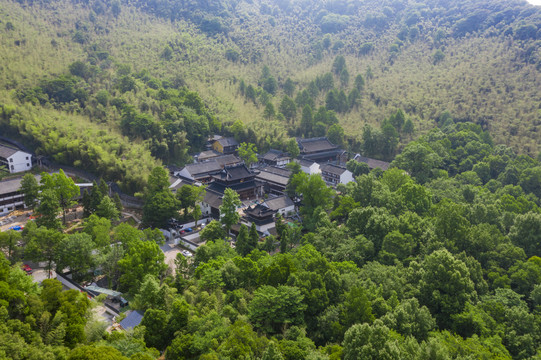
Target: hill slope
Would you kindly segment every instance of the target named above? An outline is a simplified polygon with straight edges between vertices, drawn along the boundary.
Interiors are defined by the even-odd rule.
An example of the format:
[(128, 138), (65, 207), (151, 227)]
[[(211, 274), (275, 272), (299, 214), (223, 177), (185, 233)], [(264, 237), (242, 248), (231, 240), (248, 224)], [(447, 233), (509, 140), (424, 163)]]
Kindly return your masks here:
[[(189, 132), (189, 127), (167, 128), (167, 106), (153, 91), (185, 86), (198, 92), (212, 114), (208, 132), (218, 119), (227, 124), (239, 119), (257, 134), (259, 148), (278, 145), (289, 136), (326, 134), (334, 121), (310, 124), (311, 131), (302, 130), (301, 120), (304, 104), (310, 104), (314, 113), (322, 105), (335, 112), (355, 151), (362, 147), (361, 135), (365, 124), (376, 126), (398, 109), (402, 109), (420, 134), (435, 126), (434, 120), (447, 111), (456, 120), (470, 120), (490, 129), (497, 143), (504, 143), (532, 155), (537, 155), (538, 127), (541, 123), (540, 100), (540, 43), (541, 11), (523, 1), (488, 1), (481, 3), (434, 1), (419, 3), (408, 1), (241, 1), (184, 1), (84, 2), (64, 1), (4, 2), (0, 3), (0, 89), (2, 103), (17, 106), (51, 107), (67, 116), (78, 112), (73, 121), (98, 123), (116, 136), (124, 135), (147, 146), (153, 155), (166, 162), (183, 163), (171, 149), (173, 133)], [(79, 60), (94, 70), (78, 86), (86, 91), (87, 98), (76, 106), (54, 105), (35, 99), (29, 102), (28, 90), (60, 75), (70, 73), (70, 64)], [(121, 123), (124, 103), (131, 104), (160, 128), (147, 136), (123, 131)], [(95, 99), (100, 90), (107, 90), (111, 97), (122, 99), (122, 104), (107, 102), (99, 110)], [(297, 101), (297, 109), (285, 117), (280, 106), (286, 93)], [(123, 75), (135, 80), (133, 88), (118, 89)], [(166, 156), (158, 152), (156, 143), (166, 144), (171, 152)], [(201, 145), (193, 138), (187, 141), (195, 151)], [(351, 93), (356, 86), (361, 91), (351, 102)], [(275, 114), (263, 114), (272, 103)], [(338, 57), (345, 61), (338, 68), (334, 65)], [(410, 136), (401, 136), (401, 143), (409, 142)], [(357, 84), (358, 74), (363, 78), (364, 85)]]

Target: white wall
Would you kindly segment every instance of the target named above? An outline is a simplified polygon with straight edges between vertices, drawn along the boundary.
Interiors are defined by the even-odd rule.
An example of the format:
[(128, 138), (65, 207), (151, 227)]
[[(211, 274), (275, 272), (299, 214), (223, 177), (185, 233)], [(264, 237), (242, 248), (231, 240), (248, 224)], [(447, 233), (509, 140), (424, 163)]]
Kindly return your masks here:
[(8, 158), (9, 169), (10, 173), (22, 172), (30, 170), (32, 167), (32, 155), (21, 151), (17, 151), (17, 152)]
[(284, 216), (291, 212), (293, 212), (295, 211), (295, 207), (296, 206), (292, 205), (291, 206), (277, 210), (279, 211), (277, 212), (281, 214), (280, 215)]
[(340, 177), (340, 183), (345, 184), (350, 183), (348, 182), (354, 181), (353, 173), (348, 170), (346, 170)]
[(177, 176), (181, 176), (186, 178), (194, 180), (194, 179), (190, 173), (185, 166), (181, 171), (176, 174)]

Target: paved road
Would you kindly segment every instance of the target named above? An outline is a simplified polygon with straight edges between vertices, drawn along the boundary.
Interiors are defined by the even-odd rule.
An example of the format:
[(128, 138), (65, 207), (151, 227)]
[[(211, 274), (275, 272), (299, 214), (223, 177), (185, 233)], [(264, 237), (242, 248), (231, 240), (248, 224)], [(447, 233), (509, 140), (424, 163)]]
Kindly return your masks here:
[(174, 275), (175, 272), (175, 264), (174, 260), (175, 260), (177, 254), (181, 252), (181, 250), (179, 247), (175, 246), (173, 241), (167, 241), (165, 244), (160, 246), (160, 248), (163, 252), (165, 256), (165, 262), (169, 267)]

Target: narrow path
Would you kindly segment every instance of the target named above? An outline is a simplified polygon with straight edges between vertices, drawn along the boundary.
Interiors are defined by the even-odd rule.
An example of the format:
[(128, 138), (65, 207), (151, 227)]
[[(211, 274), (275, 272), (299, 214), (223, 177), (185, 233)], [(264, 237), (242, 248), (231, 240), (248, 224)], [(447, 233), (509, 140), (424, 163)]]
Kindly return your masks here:
[(141, 223), (141, 219), (140, 221), (133, 213), (125, 212), (123, 210), (122, 215), (129, 217), (131, 217), (139, 224)]

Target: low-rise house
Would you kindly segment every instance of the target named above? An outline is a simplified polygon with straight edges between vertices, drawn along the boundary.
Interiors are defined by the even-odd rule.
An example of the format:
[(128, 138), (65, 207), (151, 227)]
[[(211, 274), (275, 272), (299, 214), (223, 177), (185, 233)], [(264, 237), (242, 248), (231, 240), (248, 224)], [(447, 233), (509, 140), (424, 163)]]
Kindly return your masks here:
[(135, 311), (132, 311), (119, 323), (120, 327), (124, 330), (130, 330), (134, 328), (140, 324), (143, 318), (144, 314), (144, 313), (138, 310), (133, 310)]
[(221, 171), (222, 169), (222, 165), (215, 161), (207, 161), (209, 162), (190, 164), (186, 165), (183, 169), (175, 174), (175, 176), (189, 180), (194, 181), (198, 181), (203, 183), (207, 183), (212, 179), (212, 175)]
[(366, 157), (359, 155), (361, 154), (356, 154), (353, 159), (357, 161), (358, 162), (362, 162), (367, 164), (371, 170), (377, 168), (379, 168), (385, 171), (390, 167), (390, 163), (388, 162), (383, 161)]
[(262, 185), (255, 181), (256, 173), (247, 168), (245, 164), (241, 163), (236, 165), (226, 166), (218, 173), (212, 176), (212, 180), (207, 189), (207, 190), (215, 193), (219, 195), (223, 195), (226, 188), (230, 188), (238, 193), (241, 200), (252, 199), (256, 198), (262, 194)]
[(269, 151), (262, 156), (261, 155), (260, 161), (268, 165), (277, 166), (284, 166), (288, 164), (291, 160), (291, 157), (286, 153), (279, 150), (271, 149)]
[(319, 138), (312, 138), (306, 139), (298, 138), (297, 141), (300, 152), (300, 158), (315, 161), (319, 163), (330, 162), (340, 163), (344, 161), (343, 157), (345, 153), (342, 149), (332, 143), (325, 137), (321, 137)]
[(295, 160), (300, 164), (301, 168), (302, 171), (309, 175), (318, 174), (320, 173), (320, 165), (316, 162), (311, 160), (305, 159), (297, 159), (299, 160)]
[(187, 165), (182, 169), (174, 174), (176, 176), (190, 182), (196, 182), (207, 183), (212, 180), (212, 176), (218, 174), (225, 166), (241, 164), (242, 160), (233, 154), (226, 155), (221, 155), (208, 161), (190, 164)]
[(222, 204), (222, 196), (211, 191), (207, 191), (204, 198), (200, 203), (201, 211), (203, 216), (209, 216), (215, 219), (220, 219), (220, 211), (219, 209)]
[(210, 160), (219, 156), (222, 155), (222, 154), (214, 150), (207, 150), (193, 156), (196, 162), (204, 162)]
[(281, 214), (279, 215), (285, 216), (294, 212), (295, 212), (295, 206), (293, 202), (288, 196), (284, 195), (278, 197), (272, 198), (265, 201), (264, 205), (275, 212)]
[(32, 168), (32, 155), (26, 152), (21, 151), (21, 150), (3, 145), (0, 144), (0, 165), (5, 165), (7, 172), (14, 173), (27, 171)]
[(260, 169), (255, 179), (262, 184), (264, 192), (270, 194), (281, 195), (285, 192), (291, 173), (289, 169), (280, 168), (272, 166)]
[(212, 148), (216, 151), (222, 154), (232, 154), (236, 152), (239, 145), (239, 144), (234, 138), (230, 137), (228, 138), (221, 138), (213, 142)]
[(328, 184), (332, 186), (336, 186), (338, 184), (346, 184), (354, 180), (353, 174), (348, 170), (344, 167), (336, 165), (330, 164), (322, 164), (321, 167), (321, 175), (324, 181)]
[[(22, 177), (3, 181), (0, 181), (0, 216), (5, 215), (12, 211), (25, 208), (24, 199), (24, 194), (20, 191), (21, 185)], [(35, 175), (36, 179), (39, 184), (41, 179), (41, 175)]]
[(255, 223), (257, 232), (263, 233), (271, 228), (275, 227), (274, 219), (275, 211), (261, 204), (256, 204), (256, 205), (249, 207), (244, 210), (244, 219), (249, 223)]

